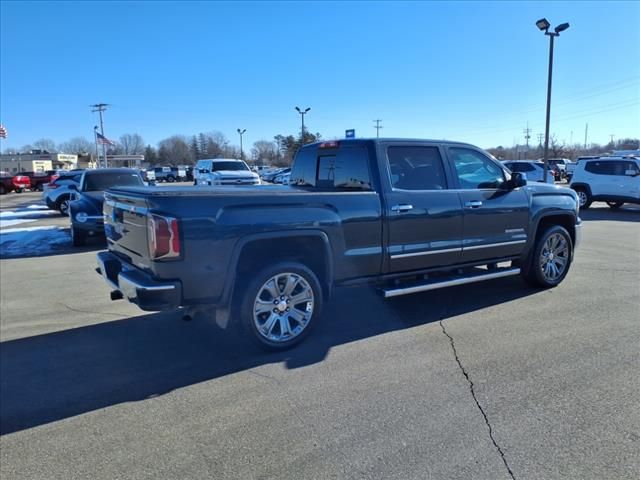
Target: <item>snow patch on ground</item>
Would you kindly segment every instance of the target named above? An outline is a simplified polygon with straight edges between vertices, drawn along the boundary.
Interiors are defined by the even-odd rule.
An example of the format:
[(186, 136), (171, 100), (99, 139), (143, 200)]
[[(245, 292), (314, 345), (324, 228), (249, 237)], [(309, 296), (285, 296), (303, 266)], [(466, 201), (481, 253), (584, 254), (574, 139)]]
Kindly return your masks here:
[(11, 219), (34, 218), (47, 218), (52, 215), (59, 215), (59, 212), (50, 210), (45, 211), (37, 210), (19, 210), (17, 211), (6, 211), (0, 212), (0, 219), (4, 219), (6, 220)]
[(0, 228), (16, 225), (24, 223), (34, 222), (37, 220), (33, 219), (10, 219), (8, 220), (4, 219), (0, 219)]
[(69, 230), (65, 228), (54, 226), (39, 226), (32, 227), (5, 229), (0, 231), (0, 257), (14, 257), (40, 255), (45, 255), (69, 246), (71, 242)]
[(48, 210), (48, 207), (45, 205), (39, 205), (33, 204), (35, 205), (30, 205), (26, 207), (26, 209), (41, 210)]

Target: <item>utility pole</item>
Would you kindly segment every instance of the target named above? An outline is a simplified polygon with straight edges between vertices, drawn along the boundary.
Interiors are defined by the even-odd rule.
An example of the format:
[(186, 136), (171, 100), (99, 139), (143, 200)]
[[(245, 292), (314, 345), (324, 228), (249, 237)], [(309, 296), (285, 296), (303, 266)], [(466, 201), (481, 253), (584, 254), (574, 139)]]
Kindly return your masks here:
[(383, 128), (380, 124), (380, 121), (381, 123), (382, 119), (375, 119), (377, 120), (372, 120), (377, 124), (373, 127), (376, 129), (376, 138), (379, 138), (379, 130)]
[(99, 168), (100, 163), (99, 158), (98, 144), (97, 135), (98, 125), (94, 126), (94, 136), (96, 155), (96, 164)]
[[(100, 124), (101, 134), (104, 138), (104, 132), (103, 117), (102, 113), (111, 105), (104, 103), (95, 104), (90, 106), (92, 108), (91, 112), (99, 112)], [(103, 158), (103, 168), (107, 168), (106, 144), (102, 142)]]
[(587, 148), (587, 143), (588, 127), (588, 123), (586, 123), (585, 126), (584, 146), (584, 149), (586, 152)]
[(242, 129), (238, 128), (237, 131), (240, 137), (240, 148), (241, 160), (244, 160), (243, 153), (243, 135), (246, 131), (246, 129)]
[(613, 146), (614, 138), (614, 134), (611, 134), (609, 135), (611, 140), (610, 141), (610, 142)]
[(529, 158), (528, 157), (529, 145), (529, 139), (531, 138), (530, 133), (531, 133), (531, 129), (529, 128), (529, 124), (527, 121), (527, 125), (526, 129), (522, 130), (525, 135), (526, 144), (525, 159)]

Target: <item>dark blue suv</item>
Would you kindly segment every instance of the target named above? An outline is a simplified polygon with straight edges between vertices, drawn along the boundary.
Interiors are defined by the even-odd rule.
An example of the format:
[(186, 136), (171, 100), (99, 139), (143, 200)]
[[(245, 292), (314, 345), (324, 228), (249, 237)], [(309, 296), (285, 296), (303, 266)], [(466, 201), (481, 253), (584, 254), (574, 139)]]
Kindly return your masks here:
[(74, 191), (74, 198), (69, 205), (69, 212), (72, 242), (74, 246), (84, 245), (88, 236), (104, 235), (103, 205), (104, 199), (104, 191), (115, 186), (144, 186), (143, 179), (139, 170), (124, 168), (111, 168), (107, 169), (86, 170), (82, 176), (79, 186), (71, 185), (70, 189)]

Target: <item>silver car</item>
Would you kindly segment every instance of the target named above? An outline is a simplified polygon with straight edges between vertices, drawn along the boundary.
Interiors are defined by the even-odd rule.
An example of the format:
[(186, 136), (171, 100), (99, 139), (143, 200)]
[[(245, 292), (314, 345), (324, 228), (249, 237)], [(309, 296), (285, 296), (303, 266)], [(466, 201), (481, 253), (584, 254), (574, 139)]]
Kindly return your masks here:
[(67, 215), (70, 201), (74, 195), (73, 191), (69, 189), (69, 185), (74, 185), (78, 186), (84, 170), (78, 170), (61, 174), (58, 178), (48, 184), (45, 184), (42, 196), (48, 208), (53, 210), (57, 210), (63, 215)]

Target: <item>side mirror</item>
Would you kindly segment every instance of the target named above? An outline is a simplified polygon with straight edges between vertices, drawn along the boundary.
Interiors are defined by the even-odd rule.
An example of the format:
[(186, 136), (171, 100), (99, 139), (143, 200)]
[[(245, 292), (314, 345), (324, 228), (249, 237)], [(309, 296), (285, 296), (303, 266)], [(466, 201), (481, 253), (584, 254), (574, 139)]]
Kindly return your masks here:
[(513, 189), (522, 187), (526, 186), (527, 182), (527, 177), (525, 173), (518, 172), (514, 172), (511, 177), (510, 184), (509, 186)]
[(634, 177), (638, 175), (638, 172), (635, 170), (630, 169), (625, 171), (625, 175), (628, 176)]

